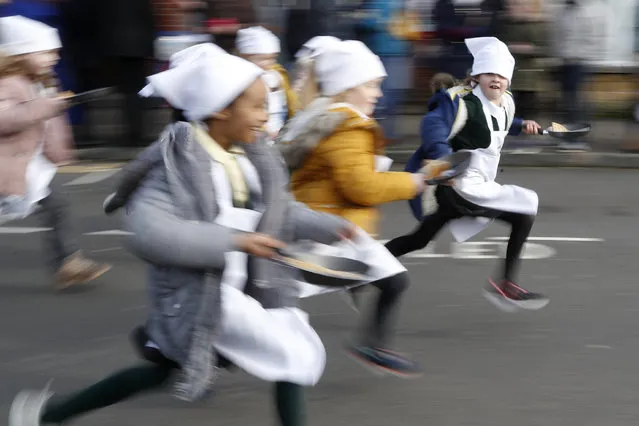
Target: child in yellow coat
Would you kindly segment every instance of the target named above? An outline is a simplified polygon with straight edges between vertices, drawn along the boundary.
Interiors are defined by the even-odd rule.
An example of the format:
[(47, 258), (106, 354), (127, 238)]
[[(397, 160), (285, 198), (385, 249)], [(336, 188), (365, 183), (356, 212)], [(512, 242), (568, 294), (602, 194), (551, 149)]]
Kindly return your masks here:
[(298, 109), (297, 98), (291, 86), (287, 70), (276, 61), (281, 49), (279, 39), (269, 30), (259, 26), (243, 29), (238, 31), (236, 42), (236, 51), (239, 56), (257, 65), (267, 71), (264, 75), (264, 80), (269, 88), (268, 101), (269, 119), (266, 125), (266, 131), (271, 137), (275, 137), (286, 121), (292, 117)]

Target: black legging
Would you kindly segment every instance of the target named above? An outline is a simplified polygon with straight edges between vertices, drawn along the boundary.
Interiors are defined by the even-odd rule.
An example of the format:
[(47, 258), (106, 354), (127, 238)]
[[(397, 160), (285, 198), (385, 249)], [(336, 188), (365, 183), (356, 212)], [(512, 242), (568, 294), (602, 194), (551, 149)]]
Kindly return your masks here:
[(424, 218), (416, 230), (409, 234), (395, 238), (386, 244), (387, 249), (394, 255), (398, 257), (423, 248), (433, 239), (446, 224), (452, 220), (467, 216), (480, 216), (493, 218), (511, 224), (511, 232), (507, 247), (506, 257), (504, 261), (502, 279), (507, 281), (514, 282), (516, 275), (521, 252), (533, 226), (535, 216), (487, 209), (476, 206), (464, 200), (451, 189), (439, 187), (437, 191), (437, 199), (440, 206), (436, 212)]
[[(396, 319), (399, 309), (400, 298), (407, 288), (409, 283), (408, 273), (404, 272), (397, 275), (376, 281), (370, 284), (380, 290), (372, 312), (362, 325), (362, 335), (360, 343), (368, 346), (380, 348), (388, 348), (394, 329)], [(356, 294), (362, 289), (369, 286), (361, 286), (350, 290)]]
[[(139, 328), (134, 331), (133, 338), (135, 347), (149, 362), (127, 368), (116, 372), (102, 380), (69, 396), (54, 399), (48, 402), (41, 415), (41, 424), (60, 424), (86, 413), (110, 406), (131, 398), (139, 394), (167, 387), (173, 374), (180, 369), (178, 364), (163, 357), (160, 352), (144, 346), (146, 340), (143, 328)], [(304, 390), (303, 386), (287, 382), (276, 382), (274, 389), (274, 401), (281, 426), (304, 426), (306, 421)], [(221, 356), (219, 367), (228, 367), (230, 362)]]

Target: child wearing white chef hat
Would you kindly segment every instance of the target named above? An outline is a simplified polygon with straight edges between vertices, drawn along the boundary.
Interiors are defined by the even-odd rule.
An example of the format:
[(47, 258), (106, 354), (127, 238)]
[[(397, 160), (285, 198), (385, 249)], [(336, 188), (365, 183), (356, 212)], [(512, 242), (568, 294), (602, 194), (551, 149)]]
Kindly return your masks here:
[(256, 26), (239, 30), (236, 39), (236, 49), (239, 56), (259, 66), (266, 71), (263, 77), (269, 89), (268, 101), (269, 111), (269, 120), (266, 125), (266, 130), (272, 138), (277, 134), (286, 121), (294, 115), (298, 108), (297, 97), (291, 86), (287, 70), (276, 61), (281, 50), (280, 41), (277, 36), (267, 29), (260, 26)]
[(424, 161), (443, 157), (453, 152), (467, 151), (472, 153), (469, 168), (458, 178), (454, 180), (454, 186), (439, 186), (436, 191), (437, 208), (425, 217), (420, 196), (411, 201), (412, 212), (421, 223), (417, 229), (410, 234), (393, 239), (385, 245), (397, 257), (425, 247), (448, 223), (456, 241), (464, 241), (478, 233), (493, 219), (508, 223), (512, 229), (503, 265), (496, 279), (490, 278), (485, 291), (486, 298), (502, 310), (539, 309), (547, 305), (548, 299), (541, 294), (530, 292), (516, 284), (520, 256), (537, 214), (538, 198), (536, 192), (514, 185), (501, 185), (495, 182), (499, 167), (500, 154), (506, 135), (519, 133), (536, 134), (541, 127), (536, 122), (516, 118), (514, 100), (508, 89), (512, 80), (515, 62), (506, 45), (494, 37), (466, 39), (466, 44), (475, 61), (467, 84), (439, 91), (431, 100), (421, 126), (422, 144), (410, 159), (405, 170), (414, 171), (421, 169)]
[(26, 218), (40, 205), (43, 209), (46, 226), (54, 230), (45, 234), (45, 243), (54, 273), (55, 288), (59, 290), (96, 279), (110, 269), (110, 265), (98, 263), (84, 257), (72, 233), (67, 202), (61, 194), (50, 187), (58, 165), (70, 162), (73, 157), (72, 135), (64, 113), (69, 106), (57, 91), (53, 70), (59, 59), (58, 52), (61, 46), (57, 30), (42, 23), (20, 16), (0, 17), (0, 222)]
[(379, 57), (374, 54), (361, 42), (349, 40), (334, 43), (313, 58), (313, 76), (307, 82), (319, 96), (285, 125), (276, 141), (292, 173), (291, 188), (297, 200), (318, 211), (336, 214), (354, 223), (360, 228), (355, 245), (359, 253), (356, 258), (371, 265), (370, 278), (374, 280), (371, 284), (380, 290), (372, 316), (365, 319), (364, 326), (355, 344), (348, 348), (349, 354), (362, 363), (404, 377), (420, 374), (420, 368), (414, 361), (390, 350), (394, 321), (399, 309), (399, 302), (409, 280), (406, 270), (382, 245), (370, 236), (377, 233), (378, 205), (394, 201), (412, 199), (425, 189), (424, 175), (417, 173), (389, 172), (391, 160), (383, 156), (384, 137), (381, 128), (371, 116), (382, 93), (380, 87), (387, 73)]
[(189, 121), (170, 124), (150, 151), (157, 156), (154, 166), (141, 181), (133, 197), (127, 200), (126, 228), (132, 233), (130, 246), (136, 254), (151, 265), (148, 277), (150, 315), (145, 326), (137, 329), (134, 336), (135, 346), (149, 363), (122, 370), (95, 384), (68, 397), (50, 400), (51, 392), (24, 391), (17, 396), (11, 408), (9, 426), (32, 426), (49, 423), (59, 424), (84, 413), (117, 403), (141, 392), (168, 385), (170, 377), (176, 374), (175, 395), (187, 401), (194, 401), (208, 394), (218, 377), (221, 357), (259, 378), (274, 383), (278, 415), (282, 426), (302, 426), (306, 424), (304, 409), (304, 387), (316, 384), (322, 375), (325, 364), (325, 351), (321, 341), (309, 323), (307, 314), (297, 308), (294, 269), (271, 261), (276, 250), (298, 239), (316, 240), (329, 245), (349, 235), (353, 226), (340, 218), (311, 211), (286, 193), (287, 177), (277, 153), (259, 136), (268, 116), (264, 107), (267, 90), (261, 78), (264, 70), (238, 57), (220, 52), (212, 45), (202, 47), (173, 68), (150, 77), (144, 95), (161, 97), (183, 112)]
[(322, 52), (334, 46), (340, 45), (341, 39), (331, 36), (316, 36), (307, 41), (296, 54), (296, 60), (294, 69), (293, 90), (297, 96), (299, 108), (304, 108), (315, 99), (318, 93), (313, 84), (308, 84), (309, 79), (311, 81), (315, 80), (314, 69), (314, 58)]

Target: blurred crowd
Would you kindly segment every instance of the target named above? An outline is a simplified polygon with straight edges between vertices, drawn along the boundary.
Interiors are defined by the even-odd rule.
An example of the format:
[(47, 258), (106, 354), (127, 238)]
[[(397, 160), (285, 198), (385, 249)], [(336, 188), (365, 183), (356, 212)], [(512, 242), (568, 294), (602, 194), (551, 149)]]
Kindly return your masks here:
[[(403, 112), (407, 104), (424, 105), (431, 94), (431, 78), (439, 72), (459, 80), (465, 78), (473, 59), (463, 43), (465, 38), (492, 35), (505, 41), (517, 60), (517, 76), (511, 87), (521, 114), (538, 119), (551, 117), (555, 121), (575, 122), (591, 120), (596, 111), (587, 92), (591, 78), (603, 71), (621, 76), (619, 82), (603, 89), (609, 98), (630, 99), (621, 111), (613, 112), (620, 117), (639, 116), (636, 53), (638, 49), (639, 0), (600, 1), (596, 0), (195, 0), (173, 0), (171, 16), (167, 18), (165, 10), (158, 12), (157, 2), (149, 0), (1, 0), (3, 15), (14, 14), (29, 16), (25, 4), (45, 3), (56, 10), (47, 23), (59, 29), (63, 40), (63, 83), (76, 92), (107, 86), (116, 86), (124, 96), (124, 119), (127, 129), (117, 143), (126, 146), (147, 145), (143, 129), (145, 101), (136, 96), (146, 77), (158, 64), (158, 50), (167, 48), (158, 44), (159, 29), (168, 19), (192, 33), (213, 35), (215, 43), (231, 51), (237, 29), (257, 24), (266, 26), (280, 37), (283, 47), (280, 62), (292, 66), (294, 55), (304, 42), (317, 35), (332, 35), (340, 38), (361, 40), (382, 59), (389, 75), (383, 86), (384, 96), (376, 112), (390, 141), (400, 138), (394, 118)], [(72, 111), (74, 125), (86, 121), (81, 111)], [(89, 131), (77, 137), (84, 142), (92, 137)]]

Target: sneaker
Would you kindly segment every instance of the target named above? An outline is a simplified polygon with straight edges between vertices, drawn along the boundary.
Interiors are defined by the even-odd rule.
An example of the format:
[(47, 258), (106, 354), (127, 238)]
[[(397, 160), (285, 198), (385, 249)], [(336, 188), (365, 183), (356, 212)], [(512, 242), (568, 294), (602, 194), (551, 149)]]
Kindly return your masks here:
[(61, 267), (56, 274), (56, 290), (62, 290), (74, 285), (87, 283), (98, 278), (111, 269), (111, 264), (100, 263), (84, 257), (82, 253), (79, 251), (66, 259)]
[(39, 391), (29, 390), (21, 391), (14, 399), (10, 408), (9, 419), (8, 426), (41, 426), (40, 420), (47, 402), (53, 394), (49, 389), (49, 383), (44, 389)]
[(485, 298), (492, 303), (499, 309), (506, 312), (514, 312), (519, 309), (532, 310), (538, 310), (543, 308), (549, 303), (549, 299), (542, 294), (530, 292), (520, 287), (509, 281), (505, 281), (501, 286), (497, 285), (493, 280), (489, 279), (489, 285), (484, 291)]
[(359, 346), (353, 346), (347, 349), (350, 356), (376, 374), (388, 374), (406, 378), (411, 378), (421, 376), (421, 370), (417, 363), (395, 352), (385, 349), (361, 345)]

